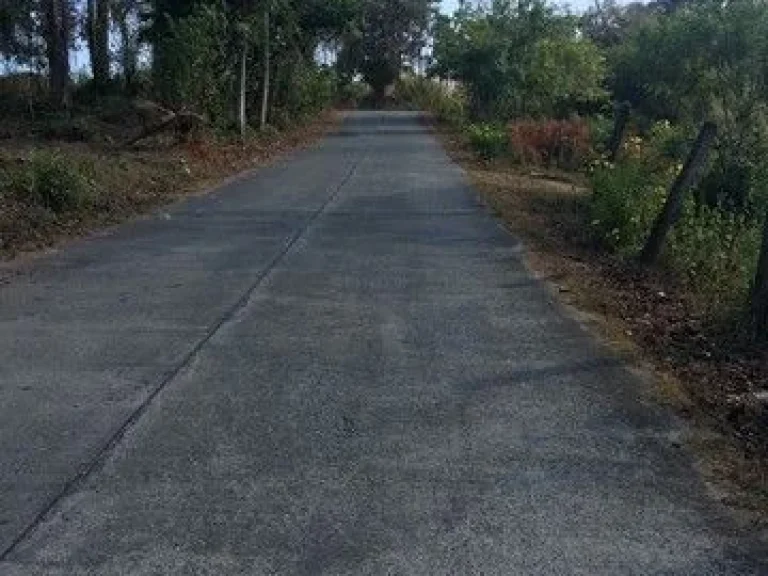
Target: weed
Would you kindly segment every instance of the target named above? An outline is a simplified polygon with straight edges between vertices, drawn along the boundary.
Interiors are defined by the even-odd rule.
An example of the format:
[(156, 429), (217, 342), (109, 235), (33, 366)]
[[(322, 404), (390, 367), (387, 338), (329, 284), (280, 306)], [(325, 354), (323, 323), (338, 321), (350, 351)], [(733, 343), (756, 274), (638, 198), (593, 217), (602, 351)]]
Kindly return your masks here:
[(589, 124), (580, 118), (572, 120), (521, 120), (510, 123), (507, 129), (510, 148), (517, 160), (524, 164), (555, 166), (565, 169), (577, 169), (582, 167), (592, 154), (592, 150)]
[(94, 187), (92, 181), (68, 158), (56, 151), (46, 152), (38, 151), (12, 165), (3, 168), (0, 186), (4, 195), (12, 195), (19, 201), (26, 205), (41, 207), (57, 214), (84, 209), (94, 201)]
[(476, 155), (481, 159), (485, 161), (491, 161), (501, 156), (507, 151), (508, 145), (508, 138), (504, 129), (492, 124), (473, 124), (467, 127), (467, 136), (471, 146)]

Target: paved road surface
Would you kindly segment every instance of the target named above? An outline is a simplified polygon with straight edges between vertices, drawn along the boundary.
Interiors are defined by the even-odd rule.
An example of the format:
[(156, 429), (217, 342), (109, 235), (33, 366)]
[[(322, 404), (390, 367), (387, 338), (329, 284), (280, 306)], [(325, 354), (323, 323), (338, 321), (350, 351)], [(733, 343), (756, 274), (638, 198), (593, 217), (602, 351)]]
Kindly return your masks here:
[(414, 114), (360, 112), (320, 146), (211, 194), (176, 206), (166, 214), (121, 227), (108, 236), (85, 241), (30, 265), (0, 292), (0, 575), (274, 575), (731, 575), (762, 574), (753, 544), (735, 534), (722, 512), (707, 497), (678, 441), (680, 426), (648, 402), (649, 392), (556, 307), (521, 265), (519, 244), (481, 207), (462, 176)]

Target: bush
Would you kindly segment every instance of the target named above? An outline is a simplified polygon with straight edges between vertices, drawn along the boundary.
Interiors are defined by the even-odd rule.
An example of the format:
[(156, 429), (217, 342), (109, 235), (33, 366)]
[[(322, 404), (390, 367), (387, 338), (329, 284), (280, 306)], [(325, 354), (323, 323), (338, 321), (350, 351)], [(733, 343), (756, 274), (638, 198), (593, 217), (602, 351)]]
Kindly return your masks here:
[(637, 160), (628, 160), (615, 166), (604, 162), (599, 163), (595, 168), (592, 177), (593, 194), (590, 202), (591, 226), (594, 234), (599, 241), (614, 251), (624, 255), (634, 255), (641, 249), (655, 219), (665, 201), (669, 180), (649, 172), (644, 164)]
[(88, 206), (94, 200), (94, 191), (92, 181), (58, 152), (34, 152), (26, 159), (11, 166), (4, 168), (0, 174), (0, 188), (4, 194), (13, 196), (22, 203), (47, 209), (56, 214), (78, 210)]
[(49, 140), (58, 140), (68, 142), (88, 142), (96, 140), (98, 134), (96, 127), (89, 123), (87, 119), (83, 118), (72, 118), (60, 115), (53, 115), (42, 123), (40, 129), (36, 132), (42, 139)]
[(169, 22), (169, 32), (155, 45), (154, 84), (157, 95), (164, 105), (172, 110), (189, 109), (207, 115), (214, 124), (226, 124), (227, 111), (234, 98), (233, 87), (234, 78), (228, 67), (227, 43), (222, 40), (229, 34), (226, 15), (222, 10), (208, 6), (196, 8), (192, 15)]
[(472, 124), (467, 129), (467, 135), (471, 146), (477, 156), (481, 159), (486, 161), (490, 161), (499, 157), (506, 152), (508, 145), (507, 135), (504, 129), (491, 124)]
[(747, 302), (752, 282), (755, 276), (757, 260), (761, 241), (761, 228), (760, 223), (735, 214), (704, 206), (699, 206), (691, 199), (686, 205), (681, 219), (672, 230), (665, 252), (665, 258), (671, 267), (683, 273), (692, 289), (707, 300), (711, 306), (726, 308), (742, 306)]
[(353, 81), (342, 83), (337, 89), (336, 99), (339, 105), (343, 107), (352, 108), (357, 108), (370, 93), (370, 87), (366, 84), (362, 82)]
[(279, 103), (270, 112), (270, 123), (279, 129), (283, 129), (302, 121), (321, 112), (333, 104), (336, 80), (332, 71), (311, 65), (300, 64), (293, 67), (279, 87)]
[(614, 120), (611, 116), (607, 116), (602, 114), (594, 114), (586, 119), (591, 140), (591, 145), (593, 149), (600, 153), (606, 152), (607, 145), (613, 132), (614, 124)]
[[(685, 205), (682, 216), (670, 233), (664, 252), (664, 263), (683, 277), (692, 291), (714, 310), (725, 313), (746, 304), (754, 277), (761, 240), (761, 223), (748, 217), (701, 204), (691, 195)], [(649, 159), (629, 158), (615, 166), (602, 162), (596, 166), (592, 177), (593, 193), (590, 205), (592, 230), (597, 239), (612, 250), (624, 256), (633, 257), (640, 252), (666, 199), (669, 186), (680, 166), (672, 165), (662, 173)]]
[(543, 121), (531, 120), (516, 121), (509, 124), (507, 130), (510, 147), (517, 160), (525, 164), (532, 164), (542, 166), (555, 166), (565, 169), (576, 169), (582, 167), (592, 154), (590, 131), (588, 123), (580, 118), (573, 120), (547, 120)]
[(467, 102), (466, 95), (459, 86), (443, 84), (433, 79), (416, 76), (410, 76), (399, 79), (396, 88), (396, 97), (402, 104), (433, 113), (438, 121), (456, 127), (461, 127), (466, 123), (467, 115)]

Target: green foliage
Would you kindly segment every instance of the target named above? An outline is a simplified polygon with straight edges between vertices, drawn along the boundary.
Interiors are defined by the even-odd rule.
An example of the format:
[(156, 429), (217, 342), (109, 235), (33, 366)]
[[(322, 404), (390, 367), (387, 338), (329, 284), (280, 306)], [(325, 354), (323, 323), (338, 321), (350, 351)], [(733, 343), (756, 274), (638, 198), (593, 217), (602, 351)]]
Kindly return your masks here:
[(365, 82), (352, 81), (348, 82), (344, 81), (337, 87), (336, 99), (339, 105), (351, 108), (357, 108), (368, 96), (370, 92), (370, 88)]
[[(745, 306), (755, 274), (761, 236), (760, 222), (750, 217), (709, 207), (691, 196), (686, 203), (682, 216), (673, 229), (664, 252), (664, 264), (682, 276), (691, 290), (706, 302), (713, 312), (726, 314)], [(654, 150), (650, 148), (643, 158), (629, 158), (615, 166), (602, 162), (596, 164), (592, 177), (593, 194), (590, 202), (592, 230), (597, 240), (610, 249), (627, 258), (632, 258), (639, 253), (666, 199), (668, 188), (680, 165), (670, 165), (666, 172), (661, 172)]]
[(502, 127), (492, 124), (483, 123), (479, 124), (472, 124), (468, 126), (466, 131), (467, 137), (471, 146), (478, 158), (487, 161), (493, 160), (503, 155), (506, 151), (508, 147), (508, 138), (506, 130)]
[(206, 115), (215, 123), (221, 123), (225, 120), (228, 107), (233, 98), (232, 94), (234, 75), (228, 65), (226, 45), (222, 40), (228, 35), (228, 22), (224, 12), (211, 6), (198, 7), (191, 15), (177, 20), (170, 20), (168, 33), (157, 43), (155, 69), (155, 89), (162, 102), (172, 109), (191, 109)]
[(646, 136), (651, 160), (661, 169), (671, 164), (682, 163), (687, 156), (694, 135), (686, 127), (679, 124), (673, 124), (666, 120), (653, 123)]
[(601, 87), (606, 74), (605, 58), (595, 44), (583, 39), (566, 37), (542, 38), (534, 46), (528, 80), (529, 85), (526, 96), (530, 103), (526, 113), (536, 116), (564, 116), (583, 105), (598, 107), (602, 103), (607, 102), (608, 93)]
[(465, 124), (467, 116), (467, 103), (465, 94), (459, 87), (447, 85), (431, 79), (413, 75), (409, 75), (401, 78), (398, 82), (396, 89), (396, 97), (402, 102), (415, 108), (433, 113), (439, 121), (455, 127), (460, 127)]
[(670, 179), (649, 172), (646, 164), (635, 158), (615, 165), (600, 161), (594, 167), (592, 178), (593, 193), (590, 204), (591, 228), (597, 239), (611, 250), (626, 256), (633, 256), (637, 254), (646, 239), (654, 220), (663, 206)]
[(334, 102), (336, 79), (332, 71), (319, 69), (313, 66), (307, 66), (300, 63), (288, 78), (289, 82), (283, 87), (284, 91), (279, 103), (273, 113), (273, 118), (282, 119), (275, 124), (290, 124), (314, 115), (329, 107)]
[(42, 207), (56, 214), (64, 213), (83, 209), (90, 205), (94, 198), (94, 189), (91, 180), (59, 152), (34, 152), (16, 165), (0, 168), (0, 191), (5, 195), (13, 195), (20, 201), (31, 206)]
[(710, 306), (727, 311), (743, 306), (748, 300), (751, 285), (755, 275), (761, 236), (760, 223), (740, 215), (705, 206), (698, 205), (691, 199), (686, 205), (682, 218), (674, 228), (664, 255), (672, 268), (683, 272), (691, 288), (707, 300)]
[(353, 53), (350, 57), (371, 87), (377, 97), (382, 98), (387, 87), (395, 83), (405, 62), (413, 58), (419, 58), (422, 49), (426, 44), (430, 17), (436, 0), (361, 0), (361, 10), (359, 14), (359, 26), (354, 40), (349, 47)]
[(467, 86), (472, 117), (502, 121), (527, 116), (566, 116), (576, 108), (599, 108), (607, 96), (601, 86), (605, 76), (605, 61), (597, 46), (579, 36), (576, 19), (558, 14), (544, 0), (532, 0), (528, 2), (494, 2), (490, 9), (463, 9), (453, 18), (440, 18), (436, 24), (434, 53), (437, 61), (432, 73), (442, 77), (458, 79)]
[(612, 117), (597, 113), (589, 116), (585, 119), (588, 125), (592, 141), (593, 148), (600, 153), (605, 152), (606, 147), (613, 132), (614, 120)]

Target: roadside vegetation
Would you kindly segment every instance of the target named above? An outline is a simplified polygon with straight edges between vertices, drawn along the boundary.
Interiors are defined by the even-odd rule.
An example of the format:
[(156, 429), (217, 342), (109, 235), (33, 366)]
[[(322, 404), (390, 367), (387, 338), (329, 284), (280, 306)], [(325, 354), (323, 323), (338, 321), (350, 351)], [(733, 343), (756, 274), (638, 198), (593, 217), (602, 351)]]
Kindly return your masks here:
[(565, 299), (603, 318), (602, 329), (679, 383), (673, 396), (679, 408), (709, 430), (719, 430), (740, 465), (727, 468), (747, 482), (752, 495), (768, 496), (765, 470), (768, 459), (768, 116), (768, 4), (759, 0), (734, 2), (669, 0), (623, 5), (607, 0), (576, 17), (543, 0), (500, 0), (477, 7), (466, 1), (453, 17), (439, 17), (434, 26), (434, 60), (429, 77), (405, 75), (398, 86), (402, 99), (434, 114), (450, 152), (464, 164), (478, 188), (514, 230), (528, 239), (532, 267), (555, 284)]
[[(362, 101), (381, 102), (403, 66), (411, 63), (424, 45), (434, 3), (425, 0), (16, 0), (0, 3), (0, 256), (8, 258), (125, 218), (216, 182), (225, 176), (259, 165), (276, 155), (314, 140), (331, 125), (333, 107), (355, 107)], [(86, 62), (81, 69), (72, 69), (73, 62)]]

